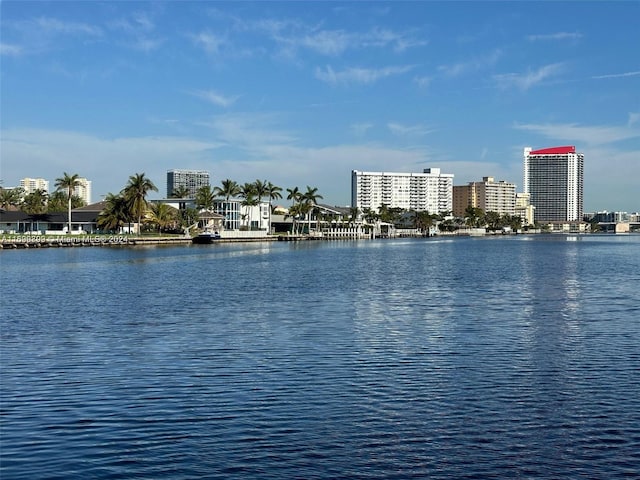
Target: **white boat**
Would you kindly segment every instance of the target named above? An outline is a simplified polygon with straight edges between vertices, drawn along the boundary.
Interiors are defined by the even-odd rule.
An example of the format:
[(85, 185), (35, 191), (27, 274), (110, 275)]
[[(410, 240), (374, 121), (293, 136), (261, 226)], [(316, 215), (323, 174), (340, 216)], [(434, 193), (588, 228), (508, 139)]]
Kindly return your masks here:
[(215, 240), (220, 239), (220, 234), (216, 231), (205, 231), (192, 238), (192, 243), (197, 244), (209, 244), (214, 242)]

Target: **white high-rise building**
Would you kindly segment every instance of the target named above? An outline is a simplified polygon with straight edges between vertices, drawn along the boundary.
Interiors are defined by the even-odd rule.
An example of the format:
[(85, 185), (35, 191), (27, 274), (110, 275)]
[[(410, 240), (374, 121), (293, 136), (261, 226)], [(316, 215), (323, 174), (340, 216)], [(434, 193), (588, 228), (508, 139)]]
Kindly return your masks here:
[(397, 208), (434, 213), (448, 212), (452, 210), (453, 196), (453, 174), (442, 174), (439, 168), (427, 168), (421, 173), (367, 172), (352, 170), (352, 199), (351, 206), (356, 207), (361, 211), (368, 208), (377, 212), (382, 205), (392, 208)]
[(20, 180), (20, 187), (24, 190), (25, 194), (30, 194), (38, 190), (43, 190), (49, 194), (49, 181), (42, 178), (31, 178), (27, 177)]
[(78, 184), (74, 189), (74, 195), (80, 197), (84, 201), (85, 205), (91, 204), (91, 188), (92, 182), (84, 178), (78, 178)]
[(531, 205), (535, 206), (535, 221), (567, 221), (571, 222), (582, 221), (583, 209), (584, 155), (576, 152), (575, 146), (562, 146), (537, 150), (533, 150), (529, 147), (524, 149), (524, 193), (529, 193)]

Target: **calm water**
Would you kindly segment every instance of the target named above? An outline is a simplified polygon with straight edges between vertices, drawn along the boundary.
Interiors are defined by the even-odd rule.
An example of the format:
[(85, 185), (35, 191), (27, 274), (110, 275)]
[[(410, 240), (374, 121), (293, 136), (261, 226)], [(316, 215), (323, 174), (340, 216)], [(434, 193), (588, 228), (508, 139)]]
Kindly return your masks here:
[(568, 238), (563, 236), (257, 244), (134, 248), (74, 248), (0, 252), (1, 280), (0, 479), (220, 479), (589, 478), (640, 478), (640, 236), (610, 236)]

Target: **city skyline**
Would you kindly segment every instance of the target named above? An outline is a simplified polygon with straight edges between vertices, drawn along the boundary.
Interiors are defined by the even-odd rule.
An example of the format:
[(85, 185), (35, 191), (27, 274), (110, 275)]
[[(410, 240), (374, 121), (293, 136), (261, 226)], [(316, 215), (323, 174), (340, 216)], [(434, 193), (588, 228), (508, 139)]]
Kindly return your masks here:
[[(305, 2), (167, 2), (68, 2), (58, 3), (5, 1), (1, 3), (1, 154), (0, 177), (5, 187), (16, 186), (22, 177), (57, 178), (64, 170), (92, 179), (94, 202), (109, 192), (118, 193), (132, 173), (145, 172), (162, 191), (167, 170), (175, 168), (210, 171), (212, 186), (228, 177), (241, 183), (264, 178), (283, 188), (316, 186), (328, 204), (349, 205), (351, 170), (417, 172), (432, 166), (455, 175), (454, 184), (461, 185), (489, 176), (515, 183), (522, 193), (522, 150), (572, 144), (584, 155), (584, 210), (638, 211), (637, 179), (640, 172), (640, 71), (634, 46), (640, 43), (638, 28), (639, 2), (578, 3), (518, 2), (377, 2), (373, 3)], [(615, 35), (601, 25), (616, 25)]]

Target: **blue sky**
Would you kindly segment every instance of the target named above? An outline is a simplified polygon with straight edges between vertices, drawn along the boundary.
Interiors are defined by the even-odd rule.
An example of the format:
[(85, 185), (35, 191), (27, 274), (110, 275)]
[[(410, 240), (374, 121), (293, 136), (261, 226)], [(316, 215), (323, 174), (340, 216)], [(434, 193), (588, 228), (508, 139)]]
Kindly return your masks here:
[(0, 177), (5, 187), (15, 186), (22, 177), (43, 177), (52, 181), (66, 171), (93, 180), (93, 200), (121, 189), (131, 174), (145, 171), (164, 196), (168, 168), (208, 169), (215, 186), (228, 177), (241, 183), (263, 179), (285, 188), (316, 186), (327, 204), (349, 205), (351, 170), (414, 172), (433, 166), (455, 175), (454, 184), (461, 185), (489, 176), (516, 183), (522, 191), (522, 149), (574, 144), (585, 156), (585, 210), (640, 211), (640, 2), (93, 2), (9, 1), (0, 2), (0, 122)]

